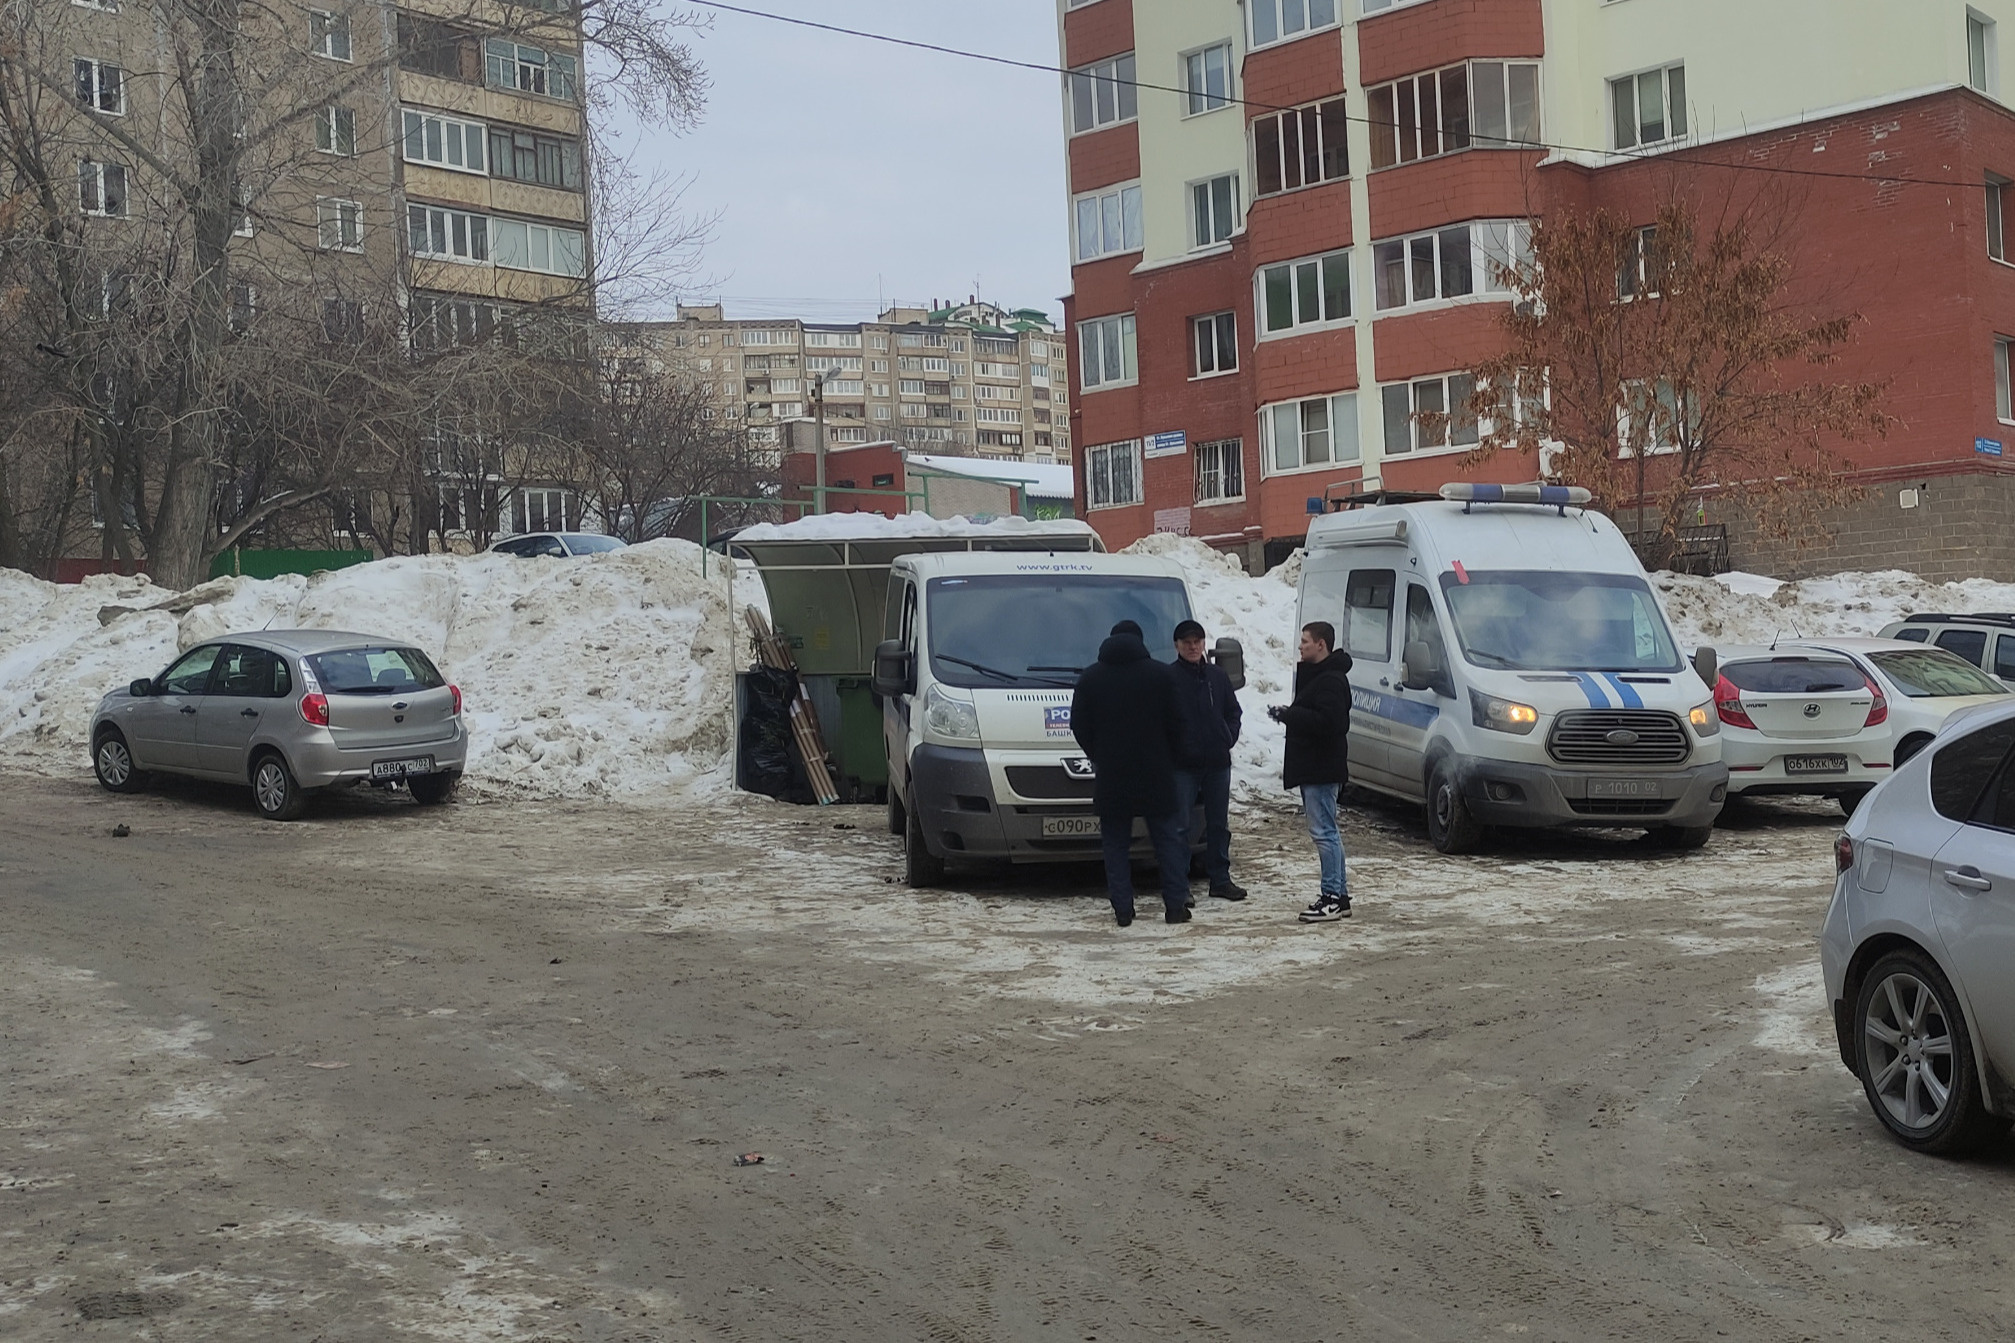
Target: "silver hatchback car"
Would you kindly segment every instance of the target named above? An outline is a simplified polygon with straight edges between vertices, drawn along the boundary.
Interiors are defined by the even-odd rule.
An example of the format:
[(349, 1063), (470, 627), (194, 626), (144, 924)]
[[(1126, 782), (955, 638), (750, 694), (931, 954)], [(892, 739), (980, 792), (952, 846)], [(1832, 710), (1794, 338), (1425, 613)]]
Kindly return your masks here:
[(114, 792), (135, 792), (153, 771), (250, 784), (258, 810), (269, 819), (290, 820), (300, 816), (310, 791), (341, 784), (405, 785), (422, 804), (449, 800), (467, 761), (460, 689), (447, 682), (424, 652), (396, 641), (348, 632), (303, 630), (234, 635), (194, 646), (161, 673), (104, 696), (93, 717), (90, 734), (93, 768), (101, 785)]

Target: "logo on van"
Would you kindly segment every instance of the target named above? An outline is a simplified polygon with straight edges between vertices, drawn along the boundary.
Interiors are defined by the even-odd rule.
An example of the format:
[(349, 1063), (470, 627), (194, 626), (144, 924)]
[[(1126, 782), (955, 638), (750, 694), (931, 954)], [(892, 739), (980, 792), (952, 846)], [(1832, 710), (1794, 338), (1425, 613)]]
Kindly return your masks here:
[(1071, 732), (1071, 709), (1069, 705), (1045, 707), (1045, 731), (1048, 736), (1068, 736)]
[(1605, 739), (1609, 744), (1620, 746), (1627, 746), (1636, 744), (1640, 739), (1638, 733), (1624, 728), (1607, 732)]

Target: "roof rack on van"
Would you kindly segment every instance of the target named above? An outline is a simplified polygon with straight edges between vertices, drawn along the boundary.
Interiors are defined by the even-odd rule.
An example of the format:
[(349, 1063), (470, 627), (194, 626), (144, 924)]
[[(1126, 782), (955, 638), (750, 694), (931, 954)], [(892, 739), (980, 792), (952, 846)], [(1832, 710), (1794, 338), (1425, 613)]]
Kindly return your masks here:
[(1330, 512), (1346, 511), (1369, 506), (1394, 505), (1436, 501), (1440, 496), (1436, 493), (1385, 489), (1357, 492), (1338, 497), (1325, 493), (1322, 502)]
[(1584, 507), (1593, 498), (1587, 488), (1541, 484), (1450, 483), (1443, 486), (1439, 492), (1440, 499), (1465, 503), (1464, 513), (1468, 513), (1476, 503), (1531, 504), (1556, 507), (1563, 517), (1567, 506)]
[(1905, 624), (1937, 624), (1953, 622), (1984, 624), (2015, 628), (2015, 614), (2004, 613), (1949, 614), (1937, 613), (1908, 615), (1905, 619)]

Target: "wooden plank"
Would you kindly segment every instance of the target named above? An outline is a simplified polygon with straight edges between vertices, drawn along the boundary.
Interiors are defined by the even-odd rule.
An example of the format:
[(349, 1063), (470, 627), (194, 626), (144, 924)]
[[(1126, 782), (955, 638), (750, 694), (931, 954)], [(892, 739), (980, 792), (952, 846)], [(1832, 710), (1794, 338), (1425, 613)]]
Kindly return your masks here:
[[(834, 780), (830, 754), (824, 741), (815, 706), (800, 678), (790, 712), (793, 739), (816, 799), (822, 806), (838, 802), (839, 793)], [(751, 605), (745, 609), (745, 620), (751, 630), (758, 658), (767, 666), (796, 673), (797, 667), (787, 641), (773, 629), (759, 610)]]

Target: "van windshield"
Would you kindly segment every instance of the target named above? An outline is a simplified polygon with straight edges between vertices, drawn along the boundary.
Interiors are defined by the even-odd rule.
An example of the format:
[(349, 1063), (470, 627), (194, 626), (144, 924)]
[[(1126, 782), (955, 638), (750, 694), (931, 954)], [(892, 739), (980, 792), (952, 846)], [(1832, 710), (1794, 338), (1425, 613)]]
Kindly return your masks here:
[(1548, 571), (1495, 571), (1443, 574), (1440, 579), (1464, 656), (1473, 665), (1484, 668), (1543, 671), (1605, 671), (1678, 672), (1682, 664), (1669, 629), (1647, 584), (1639, 576)]
[(933, 675), (941, 682), (967, 688), (1021, 684), (1074, 684), (1078, 673), (1096, 659), (1099, 647), (1117, 621), (1131, 619), (1141, 626), (1150, 655), (1166, 662), (1174, 658), (1173, 630), (1192, 614), (1182, 580), (1142, 576), (1026, 573), (929, 579), (927, 586), (929, 645)]

